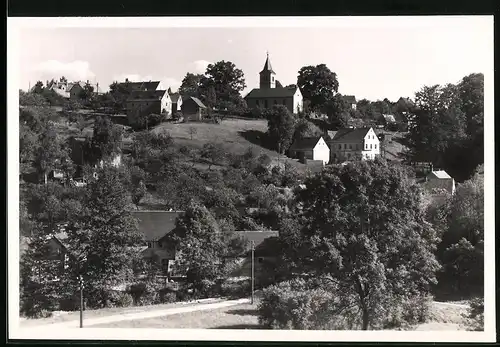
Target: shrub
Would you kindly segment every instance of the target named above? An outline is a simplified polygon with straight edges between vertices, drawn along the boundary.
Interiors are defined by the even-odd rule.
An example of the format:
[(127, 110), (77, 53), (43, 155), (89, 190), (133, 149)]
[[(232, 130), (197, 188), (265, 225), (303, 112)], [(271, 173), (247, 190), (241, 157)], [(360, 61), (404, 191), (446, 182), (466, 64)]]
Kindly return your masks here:
[(160, 296), (160, 287), (156, 284), (149, 282), (139, 282), (131, 285), (128, 291), (128, 293), (132, 296), (134, 304), (139, 306), (144, 305), (152, 305), (161, 303)]
[(466, 316), (464, 317), (466, 318), (467, 330), (472, 331), (484, 331), (484, 298), (476, 298), (470, 301), (470, 307)]
[(335, 323), (332, 319), (333, 315), (331, 311), (334, 300), (333, 295), (329, 292), (320, 288), (313, 289), (309, 289), (306, 282), (300, 279), (284, 282), (271, 286), (264, 290), (262, 299), (258, 306), (259, 318), (259, 323), (268, 329), (293, 329), (310, 330), (335, 329)]
[(175, 292), (166, 292), (160, 299), (161, 303), (173, 303), (177, 302), (177, 296)]
[(37, 283), (31, 282), (27, 282), (24, 287), (22, 293), (23, 294), (20, 298), (20, 313), (25, 316), (31, 318), (41, 318), (50, 316), (51, 312), (57, 309), (59, 301), (57, 297), (51, 289)]
[(128, 307), (133, 305), (134, 301), (133, 296), (129, 293), (125, 292), (111, 291), (110, 294), (109, 302), (111, 307)]
[(251, 294), (251, 280), (246, 280), (240, 281), (227, 281), (221, 284), (220, 291), (220, 295), (230, 298), (235, 299), (246, 297), (249, 297)]
[(427, 322), (430, 316), (430, 310), (432, 303), (432, 297), (423, 295), (418, 296), (408, 297), (401, 297), (392, 299), (390, 305), (388, 305), (388, 311), (385, 319), (380, 320), (380, 327), (386, 329), (403, 328), (407, 328), (410, 326)]

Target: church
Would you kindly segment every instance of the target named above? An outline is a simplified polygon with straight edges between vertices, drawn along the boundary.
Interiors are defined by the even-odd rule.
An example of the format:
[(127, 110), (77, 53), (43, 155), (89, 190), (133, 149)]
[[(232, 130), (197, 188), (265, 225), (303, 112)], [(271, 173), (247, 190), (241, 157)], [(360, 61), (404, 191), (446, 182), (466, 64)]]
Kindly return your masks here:
[(268, 53), (263, 70), (260, 73), (260, 88), (255, 88), (245, 96), (245, 100), (249, 108), (254, 109), (266, 109), (271, 108), (275, 105), (285, 105), (291, 113), (295, 114), (303, 110), (303, 98), (299, 88), (295, 86), (288, 88), (284, 88), (276, 78), (276, 74), (273, 69), (269, 57)]

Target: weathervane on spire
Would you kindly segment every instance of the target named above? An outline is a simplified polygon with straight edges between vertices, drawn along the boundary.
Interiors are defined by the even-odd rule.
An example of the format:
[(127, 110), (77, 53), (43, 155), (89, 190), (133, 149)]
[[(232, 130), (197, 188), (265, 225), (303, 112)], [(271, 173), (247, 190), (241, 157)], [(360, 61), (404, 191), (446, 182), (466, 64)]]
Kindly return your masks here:
[(266, 52), (267, 57), (269, 57), (269, 51), (267, 49)]

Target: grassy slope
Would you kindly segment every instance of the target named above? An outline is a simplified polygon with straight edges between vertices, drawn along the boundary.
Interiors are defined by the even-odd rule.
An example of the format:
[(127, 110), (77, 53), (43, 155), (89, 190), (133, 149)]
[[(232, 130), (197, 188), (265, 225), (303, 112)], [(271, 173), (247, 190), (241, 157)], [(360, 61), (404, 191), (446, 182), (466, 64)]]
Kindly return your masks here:
[[(262, 147), (259, 137), (263, 135), (267, 130), (267, 122), (263, 120), (226, 119), (221, 124), (205, 123), (181, 123), (177, 124), (171, 123), (164, 123), (151, 130), (154, 132), (168, 131), (173, 138), (176, 144), (185, 145), (201, 148), (205, 144), (210, 142), (219, 143), (230, 153), (238, 154), (242, 154), (250, 147), (257, 149), (260, 153), (264, 153), (270, 156), (274, 161), (285, 160), (289, 162), (299, 170), (305, 170), (306, 166), (294, 160), (279, 156), (277, 152)], [(195, 129), (196, 133), (193, 136), (191, 141), (190, 129)]]

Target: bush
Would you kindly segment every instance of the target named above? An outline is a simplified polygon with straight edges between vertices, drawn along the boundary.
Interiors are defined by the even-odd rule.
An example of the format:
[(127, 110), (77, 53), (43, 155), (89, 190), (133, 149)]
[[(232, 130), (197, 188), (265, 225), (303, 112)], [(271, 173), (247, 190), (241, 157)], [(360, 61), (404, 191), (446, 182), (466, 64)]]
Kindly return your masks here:
[(237, 299), (251, 296), (251, 280), (244, 280), (242, 281), (237, 281), (233, 282), (227, 281), (221, 284), (220, 291), (220, 295), (226, 297), (233, 299)]
[(160, 292), (161, 288), (156, 284), (149, 282), (138, 282), (140, 283), (135, 283), (130, 286), (128, 293), (132, 296), (134, 304), (139, 306), (146, 305), (152, 305), (161, 303), (160, 296)]
[(422, 295), (420, 296), (394, 298), (389, 306), (386, 318), (381, 321), (381, 327), (385, 329), (406, 328), (410, 326), (427, 322), (430, 316), (430, 310), (432, 303), (432, 297)]
[(320, 288), (310, 289), (305, 281), (300, 279), (284, 282), (271, 286), (264, 290), (262, 299), (258, 306), (259, 318), (259, 323), (268, 329), (290, 329), (313, 330), (335, 329), (335, 323), (332, 319), (333, 315), (331, 311), (334, 300), (333, 295), (329, 292)]
[(466, 318), (467, 330), (472, 331), (484, 331), (484, 298), (476, 298), (470, 301), (470, 307), (468, 312), (465, 318)]
[(109, 299), (110, 307), (129, 307), (133, 305), (134, 301), (133, 297), (130, 293), (124, 292), (113, 291), (109, 293), (111, 294)]
[(177, 302), (177, 296), (175, 292), (168, 292), (161, 296), (160, 294), (160, 299), (161, 303), (173, 303)]
[(24, 287), (20, 299), (20, 313), (25, 316), (31, 318), (41, 318), (50, 316), (52, 311), (56, 310), (59, 305), (59, 301), (57, 297), (51, 289), (37, 283), (31, 282), (27, 282)]

